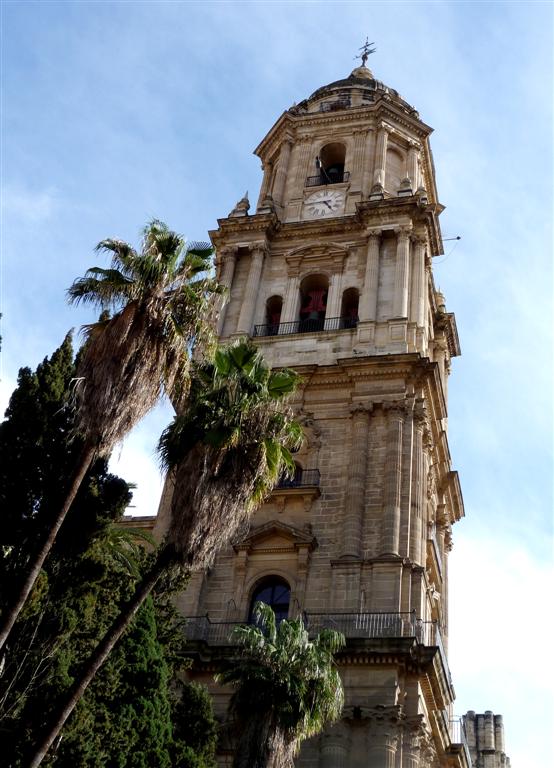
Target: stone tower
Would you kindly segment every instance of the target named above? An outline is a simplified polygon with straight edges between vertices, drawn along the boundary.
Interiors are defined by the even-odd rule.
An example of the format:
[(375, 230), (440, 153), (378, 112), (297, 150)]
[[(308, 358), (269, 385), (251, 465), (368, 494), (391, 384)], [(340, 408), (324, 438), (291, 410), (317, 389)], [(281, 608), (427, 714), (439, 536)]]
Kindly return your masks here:
[(503, 719), (501, 715), (494, 715), (492, 711), (487, 711), (483, 714), (477, 714), (473, 711), (469, 711), (463, 717), (463, 721), (468, 745), (474, 768), (510, 768), (511, 763), (505, 752)]
[(348, 644), (338, 660), (345, 687), (346, 704), (341, 722), (304, 746), (297, 765), (327, 768), (418, 768), (472, 765), (462, 729), (451, 722), (454, 693), (448, 665), (448, 564), (452, 525), (464, 515), (458, 476), (452, 469), (447, 437), (447, 385), (452, 358), (460, 354), (455, 320), (433, 283), (432, 258), (443, 253), (433, 161), (429, 141), (431, 130), (408, 103), (361, 65), (346, 78), (319, 88), (311, 97), (282, 113), (255, 151), (262, 163), (263, 179), (255, 211), (245, 196), (210, 235), (217, 250), (217, 277), (229, 290), (218, 321), (221, 340), (252, 336), (271, 366), (292, 366), (301, 373), (303, 383), (293, 405), (307, 437), (296, 457), (295, 478), (282, 482), (252, 520), (248, 534), (223, 550), (210, 571), (196, 575), (181, 600), (195, 661), (191, 674), (211, 687), (219, 716), (224, 717), (228, 695), (215, 687), (211, 678), (218, 657), (231, 651), (228, 638), (231, 625), (248, 620), (253, 603), (260, 598), (274, 606), (278, 616), (303, 614), (313, 632), (327, 626), (344, 632)]

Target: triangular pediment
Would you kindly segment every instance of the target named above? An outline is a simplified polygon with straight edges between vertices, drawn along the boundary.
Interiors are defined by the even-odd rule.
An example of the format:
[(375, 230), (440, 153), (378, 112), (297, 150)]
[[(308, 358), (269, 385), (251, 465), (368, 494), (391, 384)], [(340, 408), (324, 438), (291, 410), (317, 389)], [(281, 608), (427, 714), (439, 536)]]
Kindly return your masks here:
[(311, 551), (316, 547), (317, 542), (313, 534), (309, 531), (277, 521), (269, 521), (250, 530), (249, 534), (244, 538), (233, 545), (236, 551), (243, 550), (248, 551), (259, 548), (272, 548), (279, 549), (285, 547), (293, 548), (306, 547)]

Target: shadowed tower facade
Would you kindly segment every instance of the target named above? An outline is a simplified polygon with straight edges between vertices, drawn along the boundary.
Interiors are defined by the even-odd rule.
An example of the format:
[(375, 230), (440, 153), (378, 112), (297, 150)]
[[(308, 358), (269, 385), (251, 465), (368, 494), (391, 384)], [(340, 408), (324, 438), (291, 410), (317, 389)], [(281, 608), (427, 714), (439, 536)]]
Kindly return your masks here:
[[(296, 456), (296, 476), (279, 484), (241, 538), (222, 551), (210, 571), (196, 574), (181, 599), (195, 660), (191, 675), (211, 687), (219, 714), (223, 719), (229, 695), (211, 682), (218, 658), (233, 651), (227, 638), (232, 624), (247, 621), (258, 598), (274, 606), (279, 616), (303, 615), (313, 632), (328, 626), (344, 632), (348, 643), (338, 659), (347, 697), (341, 721), (304, 745), (297, 766), (328, 768), (432, 768), (471, 765), (461, 725), (452, 722), (453, 687), (448, 665), (448, 561), (454, 523), (464, 515), (457, 473), (452, 469), (447, 437), (447, 390), (452, 358), (460, 354), (455, 320), (433, 282), (432, 259), (443, 251), (429, 128), (415, 109), (361, 65), (346, 78), (319, 88), (312, 96), (282, 113), (255, 151), (262, 163), (263, 179), (255, 208), (245, 196), (210, 235), (217, 250), (217, 277), (229, 289), (219, 315), (220, 340), (251, 336), (271, 366), (289, 366), (300, 372), (303, 382), (292, 404), (307, 438)], [(230, 765), (231, 757), (222, 750), (221, 765)], [(164, 503), (156, 527), (163, 532)]]

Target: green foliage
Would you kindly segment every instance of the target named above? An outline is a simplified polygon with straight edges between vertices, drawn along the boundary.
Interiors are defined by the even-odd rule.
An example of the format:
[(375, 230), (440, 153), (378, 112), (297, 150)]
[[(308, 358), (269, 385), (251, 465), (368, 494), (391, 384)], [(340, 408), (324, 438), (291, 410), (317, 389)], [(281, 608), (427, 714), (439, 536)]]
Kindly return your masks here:
[(324, 630), (311, 640), (301, 618), (284, 620), (277, 624), (273, 610), (263, 603), (256, 603), (254, 614), (257, 625), (235, 627), (232, 638), (242, 647), (240, 655), (227, 663), (216, 679), (220, 682), (236, 687), (229, 707), (240, 728), (235, 765), (265, 765), (270, 751), (283, 751), (282, 762), (276, 761), (277, 765), (290, 765), (290, 755), (297, 752), (303, 740), (320, 732), (327, 722), (332, 722), (340, 716), (343, 704), (343, 687), (332, 656), (344, 645), (344, 636), (332, 630)]
[(215, 764), (215, 755), (217, 744), (217, 724), (213, 714), (213, 708), (211, 699), (206, 689), (197, 683), (185, 683), (180, 685), (179, 698), (174, 711), (174, 737), (173, 764), (176, 768), (212, 768)]
[[(108, 472), (106, 460), (97, 461), (87, 475), (32, 594), (11, 635), (0, 680), (0, 740), (3, 746), (2, 760), (14, 768), (25, 764), (24, 750), (47, 721), (84, 659), (89, 655), (152, 560), (138, 544), (138, 535), (118, 523), (131, 496), (128, 484)], [(181, 625), (169, 598), (171, 590), (181, 585), (166, 578), (154, 600), (147, 600), (124, 639), (119, 643), (67, 723), (57, 747), (44, 765), (91, 768), (170, 766), (187, 765), (212, 768), (213, 720), (204, 710), (194, 726), (198, 731), (193, 745), (183, 737), (174, 737), (174, 722), (179, 705), (171, 680), (184, 664), (184, 640)], [(0, 569), (2, 589), (0, 608), (9, 599), (7, 587), (27, 560), (32, 547), (48, 527), (68, 467), (81, 445), (75, 440), (68, 442), (73, 426), (73, 412), (67, 404), (75, 371), (71, 341), (69, 335), (59, 349), (33, 372), (23, 368), (0, 431)]]

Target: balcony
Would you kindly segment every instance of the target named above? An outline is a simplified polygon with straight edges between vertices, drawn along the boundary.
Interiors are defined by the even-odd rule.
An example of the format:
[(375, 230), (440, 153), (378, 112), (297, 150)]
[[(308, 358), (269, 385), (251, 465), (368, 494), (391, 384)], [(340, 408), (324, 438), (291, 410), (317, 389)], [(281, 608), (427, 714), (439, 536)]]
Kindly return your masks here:
[(306, 488), (307, 487), (319, 487), (320, 483), (320, 473), (319, 469), (298, 469), (293, 477), (282, 477), (276, 485), (276, 489)]
[[(413, 638), (420, 645), (438, 647), (442, 657), (444, 651), (438, 627), (434, 622), (426, 622), (416, 617), (415, 612), (393, 613), (382, 612), (362, 613), (304, 613), (303, 618), (311, 636), (318, 634), (323, 629), (331, 629), (341, 632), (348, 639)], [(202, 641), (209, 645), (233, 645), (230, 635), (233, 629), (239, 622), (223, 622), (213, 621), (206, 616), (187, 617), (185, 631), (188, 641)]]
[(292, 322), (285, 322), (270, 324), (256, 325), (254, 328), (254, 337), (264, 337), (281, 335), (311, 333), (326, 332), (342, 330), (349, 330), (357, 327), (358, 323), (358, 317), (338, 317), (334, 318), (328, 318), (299, 320)]
[(321, 186), (325, 185), (325, 186), (349, 181), (350, 173), (346, 171), (342, 172), (336, 173), (331, 177), (326, 176), (323, 174), (319, 174), (315, 176), (310, 176), (306, 178), (305, 187)]
[(472, 766), (471, 754), (470, 753), (465, 726), (463, 718), (457, 718), (449, 721), (449, 731), (451, 743), (450, 751), (453, 752), (462, 751), (465, 759), (466, 766)]

